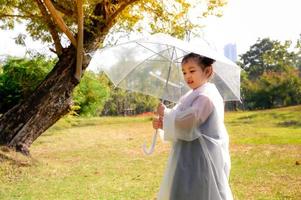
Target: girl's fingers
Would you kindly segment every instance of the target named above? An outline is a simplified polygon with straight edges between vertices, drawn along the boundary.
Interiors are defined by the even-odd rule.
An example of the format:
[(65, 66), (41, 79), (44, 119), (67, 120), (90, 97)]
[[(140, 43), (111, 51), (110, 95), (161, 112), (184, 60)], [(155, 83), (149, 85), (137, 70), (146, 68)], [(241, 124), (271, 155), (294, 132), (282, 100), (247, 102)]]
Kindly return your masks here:
[(159, 103), (157, 108), (157, 112), (159, 116), (163, 116), (164, 115), (165, 105), (163, 103)]
[(153, 119), (153, 128), (158, 129), (159, 125), (159, 120), (157, 119)]
[(156, 129), (162, 128), (163, 127), (163, 123), (162, 120), (158, 119), (153, 119), (152, 124), (153, 124), (153, 128)]

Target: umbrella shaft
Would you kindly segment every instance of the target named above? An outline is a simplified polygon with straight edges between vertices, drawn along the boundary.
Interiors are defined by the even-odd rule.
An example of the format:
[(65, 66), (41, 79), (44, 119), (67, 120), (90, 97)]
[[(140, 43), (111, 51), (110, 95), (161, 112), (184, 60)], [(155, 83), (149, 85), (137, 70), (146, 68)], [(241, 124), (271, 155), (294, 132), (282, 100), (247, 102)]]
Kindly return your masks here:
[(174, 56), (175, 48), (172, 49), (172, 54), (170, 64), (168, 70), (168, 72), (165, 86), (164, 93), (163, 93), (161, 102), (164, 103), (165, 95), (167, 94), (168, 90), (168, 84), (170, 77), (171, 70), (172, 64), (172, 63)]

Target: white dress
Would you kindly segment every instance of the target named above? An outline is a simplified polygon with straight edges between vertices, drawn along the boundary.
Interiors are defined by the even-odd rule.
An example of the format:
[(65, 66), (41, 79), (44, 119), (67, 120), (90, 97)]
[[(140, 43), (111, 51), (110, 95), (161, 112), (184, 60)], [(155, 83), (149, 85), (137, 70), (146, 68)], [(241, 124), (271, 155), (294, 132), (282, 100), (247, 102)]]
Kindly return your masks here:
[(164, 140), (172, 141), (172, 147), (165, 174), (158, 195), (158, 200), (233, 200), (228, 181), (230, 170), (229, 139), (227, 131), (224, 124), (224, 103), (222, 98), (214, 84), (210, 83), (206, 83), (195, 90), (190, 91), (182, 97), (177, 105), (172, 109), (165, 109), (164, 113), (163, 122)]

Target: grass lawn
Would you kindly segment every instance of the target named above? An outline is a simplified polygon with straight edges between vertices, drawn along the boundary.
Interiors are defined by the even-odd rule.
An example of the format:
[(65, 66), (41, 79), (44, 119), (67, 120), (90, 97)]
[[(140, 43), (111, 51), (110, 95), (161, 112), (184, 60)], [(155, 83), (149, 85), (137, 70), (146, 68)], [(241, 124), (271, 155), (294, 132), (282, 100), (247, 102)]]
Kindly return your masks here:
[[(169, 144), (158, 141), (154, 154), (146, 157), (142, 152), (141, 146), (145, 142), (150, 143), (153, 131), (151, 127), (150, 118), (137, 117), (119, 118), (92, 118), (86, 119), (78, 118), (74, 119), (64, 118), (40, 137), (31, 147), (32, 158), (28, 159), (12, 152), (6, 152), (4, 148), (0, 151), (0, 199), (7, 200), (28, 199), (32, 200), (77, 199), (140, 200), (150, 200), (155, 198), (161, 181), (170, 148)], [(225, 118), (230, 137), (230, 146), (232, 165), (230, 184), (236, 200), (268, 200), (301, 199), (301, 164), (301, 137), (301, 106), (250, 112), (227, 112)]]

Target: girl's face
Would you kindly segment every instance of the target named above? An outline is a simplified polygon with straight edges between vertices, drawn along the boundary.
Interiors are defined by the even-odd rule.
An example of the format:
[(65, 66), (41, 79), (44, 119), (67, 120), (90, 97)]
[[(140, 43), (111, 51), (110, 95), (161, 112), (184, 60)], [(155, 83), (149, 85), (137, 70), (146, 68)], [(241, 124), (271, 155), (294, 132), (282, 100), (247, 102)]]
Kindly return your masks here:
[(204, 71), (194, 60), (190, 59), (186, 62), (187, 63), (182, 64), (182, 71), (186, 82), (191, 89), (195, 89), (199, 87), (208, 81), (209, 74), (210, 72), (210, 68), (206, 68)]

